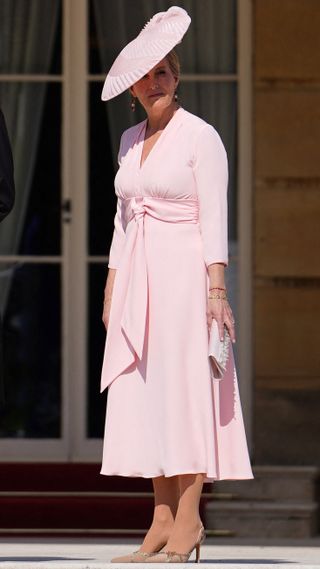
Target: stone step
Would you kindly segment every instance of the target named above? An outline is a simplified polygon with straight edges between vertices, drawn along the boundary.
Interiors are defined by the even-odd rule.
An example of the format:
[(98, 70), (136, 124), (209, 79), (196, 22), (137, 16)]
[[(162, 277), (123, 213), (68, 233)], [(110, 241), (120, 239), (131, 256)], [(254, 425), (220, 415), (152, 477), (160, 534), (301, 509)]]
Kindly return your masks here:
[[(39, 528), (26, 528), (20, 527), (18, 528), (0, 528), (0, 538), (9, 537), (28, 537), (32, 538), (39, 537), (43, 538), (45, 537), (84, 538), (98, 538), (102, 537), (107, 538), (126, 538), (124, 539), (137, 538), (142, 539), (146, 533), (146, 528), (142, 529), (120, 528), (47, 528), (43, 527)], [(206, 538), (227, 538), (234, 537), (234, 532), (227, 530), (210, 529), (206, 528)]]
[(290, 538), (308, 538), (317, 534), (318, 528), (317, 518), (318, 508), (317, 504), (308, 502), (304, 503), (253, 501), (232, 501), (218, 502), (212, 501), (206, 505), (205, 514), (207, 526), (214, 529), (216, 527), (226, 527), (238, 537)]
[[(109, 533), (124, 536), (131, 532), (136, 532), (143, 535), (152, 522), (154, 503), (154, 495), (150, 492), (44, 492), (32, 492), (11, 491), (7, 492), (0, 492), (0, 535), (8, 535), (12, 532), (21, 536), (29, 533), (40, 534), (39, 528), (44, 528), (45, 535), (54, 534), (64, 535), (69, 534), (76, 535), (80, 532), (84, 532), (89, 535), (103, 535)], [(200, 503), (200, 516), (205, 520), (205, 506), (213, 499), (212, 493), (202, 495)], [(214, 527), (214, 535), (228, 535), (233, 534), (227, 528)], [(223, 497), (230, 498), (230, 494)]]
[[(73, 491), (38, 491), (9, 491), (1, 492), (0, 490), (0, 498), (26, 498), (104, 498), (108, 498), (113, 499), (122, 498), (131, 499), (147, 498), (153, 502), (154, 500), (154, 494), (151, 492), (140, 492), (136, 491), (132, 492), (111, 491), (107, 492), (99, 491)], [(229, 493), (203, 492), (201, 495), (201, 501), (214, 499), (219, 500), (228, 500), (239, 499), (241, 498), (237, 495)]]
[[(0, 535), (10, 535), (10, 531), (17, 535), (51, 535), (110, 535), (127, 536), (133, 531), (142, 536), (151, 522), (153, 510), (153, 498), (151, 480), (100, 476), (98, 464), (6, 464), (0, 468)], [(224, 481), (205, 485), (200, 506), (200, 512), (207, 530), (215, 535), (228, 535), (256, 537), (309, 537), (315, 534), (317, 523), (316, 486), (320, 470), (312, 467), (255, 466), (254, 470), (255, 480), (243, 481)]]
[(261, 500), (287, 502), (313, 502), (317, 500), (317, 485), (319, 481), (319, 469), (315, 467), (297, 466), (253, 466), (254, 480), (232, 481), (222, 481), (216, 482), (213, 486), (216, 493), (229, 493), (239, 496), (243, 499), (254, 499)]
[(0, 491), (61, 491), (65, 492), (108, 491), (152, 491), (152, 481), (148, 479), (138, 478), (131, 478), (111, 476), (104, 476), (100, 475), (101, 465), (96, 463), (1, 463), (0, 474)]
[(61, 528), (85, 529), (96, 528), (106, 529), (119, 528), (127, 528), (136, 529), (146, 527), (152, 522), (153, 504), (149, 497), (128, 497), (124, 495), (116, 497), (100, 495), (88, 496), (53, 493), (50, 495), (33, 493), (24, 495), (2, 495), (0, 499), (0, 528), (7, 528)]

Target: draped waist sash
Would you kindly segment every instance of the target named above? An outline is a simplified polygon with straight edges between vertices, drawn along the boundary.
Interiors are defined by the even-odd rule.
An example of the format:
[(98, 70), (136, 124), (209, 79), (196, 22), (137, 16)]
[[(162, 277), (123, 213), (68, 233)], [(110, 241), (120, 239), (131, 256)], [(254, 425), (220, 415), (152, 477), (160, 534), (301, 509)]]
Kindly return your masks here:
[(123, 202), (124, 206), (122, 214), (126, 228), (126, 237), (120, 265), (117, 270), (114, 285), (102, 373), (101, 391), (111, 384), (113, 380), (143, 357), (143, 352), (146, 330), (146, 324), (148, 305), (148, 276), (144, 237), (144, 219), (146, 215), (167, 223), (198, 223), (198, 201), (194, 199), (172, 199), (148, 197), (141, 197), (126, 198)]

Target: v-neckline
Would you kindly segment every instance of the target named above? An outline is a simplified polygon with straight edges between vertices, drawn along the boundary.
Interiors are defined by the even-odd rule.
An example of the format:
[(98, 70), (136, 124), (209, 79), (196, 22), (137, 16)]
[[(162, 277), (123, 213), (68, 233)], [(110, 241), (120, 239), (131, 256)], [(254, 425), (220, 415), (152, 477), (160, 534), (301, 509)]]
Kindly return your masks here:
[(143, 122), (142, 128), (139, 134), (140, 149), (138, 159), (138, 163), (139, 171), (141, 171), (148, 160), (154, 149), (158, 145), (159, 141), (163, 138), (164, 133), (168, 130), (168, 128), (172, 123), (176, 116), (182, 109), (181, 105), (176, 110), (162, 131), (141, 165), (141, 160), (145, 141), (146, 129), (148, 119), (146, 118)]

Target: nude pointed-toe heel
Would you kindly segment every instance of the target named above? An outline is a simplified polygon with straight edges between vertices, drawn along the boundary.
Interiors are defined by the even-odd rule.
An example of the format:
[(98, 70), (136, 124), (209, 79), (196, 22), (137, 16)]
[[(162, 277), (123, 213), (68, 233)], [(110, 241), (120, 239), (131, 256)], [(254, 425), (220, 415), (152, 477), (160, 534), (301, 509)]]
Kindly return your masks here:
[(165, 541), (157, 550), (149, 553), (138, 550), (126, 555), (121, 556), (111, 559), (111, 563), (143, 563), (148, 562), (150, 556), (151, 557), (157, 555), (165, 545)]
[(186, 563), (188, 560), (193, 550), (196, 549), (196, 557), (195, 562), (199, 564), (200, 558), (200, 548), (205, 538), (205, 533), (203, 525), (199, 532), (198, 538), (195, 544), (192, 548), (188, 553), (180, 553), (173, 551), (161, 551), (152, 556), (148, 558), (148, 563)]
[(158, 552), (153, 552), (149, 553), (138, 550), (126, 555), (117, 557), (111, 559), (111, 563), (143, 563), (147, 561), (149, 557), (154, 555)]

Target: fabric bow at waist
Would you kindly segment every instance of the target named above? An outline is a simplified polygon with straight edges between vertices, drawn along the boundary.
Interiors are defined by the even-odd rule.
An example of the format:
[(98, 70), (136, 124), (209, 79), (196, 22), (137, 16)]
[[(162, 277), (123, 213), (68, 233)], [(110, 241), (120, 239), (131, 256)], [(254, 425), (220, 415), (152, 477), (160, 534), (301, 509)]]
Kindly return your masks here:
[(120, 265), (117, 270), (112, 297), (111, 309), (104, 358), (101, 390), (105, 389), (116, 378), (138, 359), (142, 360), (145, 337), (148, 302), (148, 277), (144, 238), (144, 219), (146, 215), (167, 223), (198, 223), (198, 201), (191, 199), (172, 199), (148, 197), (133, 197), (123, 201), (122, 215), (126, 229), (126, 239)]

